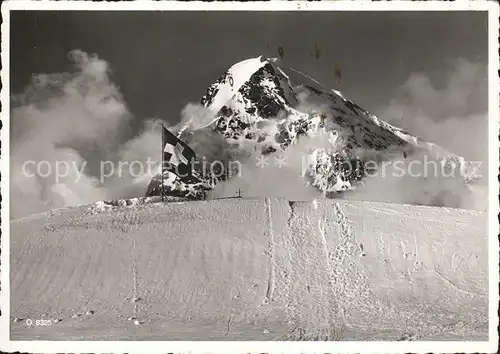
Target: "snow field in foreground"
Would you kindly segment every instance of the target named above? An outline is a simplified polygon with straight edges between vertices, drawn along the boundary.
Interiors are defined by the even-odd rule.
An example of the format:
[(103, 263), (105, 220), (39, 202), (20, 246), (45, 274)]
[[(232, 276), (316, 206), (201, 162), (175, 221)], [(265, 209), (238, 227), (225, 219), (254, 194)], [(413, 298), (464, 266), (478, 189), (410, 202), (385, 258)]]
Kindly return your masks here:
[[(488, 295), (487, 218), (485, 213), (463, 210), (365, 202), (322, 200), (312, 202), (291, 202), (279, 199), (263, 200), (232, 199), (168, 204), (149, 204), (98, 210), (83, 207), (11, 221), (11, 318), (11, 339), (16, 340), (40, 339), (49, 340), (120, 340), (124, 339), (165, 340), (486, 340), (488, 333)], [(51, 326), (26, 326), (26, 319), (52, 319)]]

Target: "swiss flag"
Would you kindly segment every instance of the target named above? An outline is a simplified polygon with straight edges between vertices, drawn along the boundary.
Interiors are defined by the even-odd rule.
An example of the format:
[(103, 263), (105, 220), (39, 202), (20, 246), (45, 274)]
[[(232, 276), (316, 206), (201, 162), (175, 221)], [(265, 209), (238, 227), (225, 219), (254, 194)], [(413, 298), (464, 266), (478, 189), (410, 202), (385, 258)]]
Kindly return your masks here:
[(194, 180), (198, 181), (198, 179), (192, 176), (192, 169), (196, 156), (193, 150), (185, 143), (179, 139), (172, 133), (164, 127), (163, 128), (162, 140), (163, 156), (162, 172), (167, 171), (172, 172), (182, 179), (189, 180)]

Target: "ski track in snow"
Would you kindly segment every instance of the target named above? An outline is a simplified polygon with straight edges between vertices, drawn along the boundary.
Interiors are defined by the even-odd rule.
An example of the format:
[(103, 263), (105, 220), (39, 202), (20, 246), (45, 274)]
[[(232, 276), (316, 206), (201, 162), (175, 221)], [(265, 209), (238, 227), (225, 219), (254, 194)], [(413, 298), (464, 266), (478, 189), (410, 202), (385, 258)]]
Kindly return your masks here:
[(322, 200), (312, 202), (293, 202), (270, 198), (262, 200), (225, 200), (164, 204), (151, 204), (95, 209), (84, 207), (61, 210), (57, 213), (41, 214), (11, 222), (11, 317), (23, 319), (30, 318), (61, 319), (48, 327), (27, 327), (23, 321), (11, 323), (12, 340), (115, 340), (132, 339), (155, 340), (483, 340), (487, 338), (488, 302), (487, 224), (485, 213), (463, 210), (365, 202)]
[(138, 290), (138, 273), (136, 255), (136, 237), (134, 233), (133, 238), (132, 256), (133, 268), (133, 297), (131, 300), (134, 304), (134, 319), (136, 319), (138, 315), (138, 303), (139, 299)]
[(270, 262), (269, 267), (269, 277), (267, 290), (266, 295), (266, 302), (271, 302), (275, 284), (275, 280), (274, 257), (275, 259), (274, 250), (274, 239), (272, 221), (271, 207), (270, 203), (271, 203), (269, 198), (265, 198), (268, 217), (268, 225), (269, 247), (269, 258)]

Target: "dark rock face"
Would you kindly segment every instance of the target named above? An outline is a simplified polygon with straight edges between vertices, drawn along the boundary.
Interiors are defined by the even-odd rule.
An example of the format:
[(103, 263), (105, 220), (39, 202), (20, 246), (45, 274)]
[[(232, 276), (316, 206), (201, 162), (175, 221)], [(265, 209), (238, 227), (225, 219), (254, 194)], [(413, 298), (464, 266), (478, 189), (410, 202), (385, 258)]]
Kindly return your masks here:
[(267, 118), (277, 117), (282, 110), (286, 110), (287, 106), (291, 106), (292, 102), (288, 102), (283, 89), (280, 83), (277, 72), (271, 64), (267, 64), (251, 76), (250, 80), (241, 87), (240, 91), (243, 97), (253, 104), (251, 107), (247, 108), (247, 112), (250, 113), (255, 114), (262, 118)]
[[(263, 119), (272, 119), (279, 116), (280, 113), (287, 110), (290, 106), (296, 102), (295, 96), (287, 97), (281, 83), (287, 79), (272, 66), (269, 62), (253, 74), (248, 81), (241, 86), (238, 91), (238, 97), (235, 97), (236, 102), (242, 106), (242, 109), (234, 109), (226, 105), (221, 108), (217, 114), (214, 130), (218, 131), (224, 135), (224, 137), (231, 139), (238, 139), (252, 125), (248, 121), (248, 117), (254, 117), (252, 120)], [(214, 101), (214, 97), (219, 93), (219, 87), (226, 82), (230, 81), (231, 75), (226, 72), (213, 84), (208, 88), (206, 93), (201, 100), (202, 104), (207, 107)]]

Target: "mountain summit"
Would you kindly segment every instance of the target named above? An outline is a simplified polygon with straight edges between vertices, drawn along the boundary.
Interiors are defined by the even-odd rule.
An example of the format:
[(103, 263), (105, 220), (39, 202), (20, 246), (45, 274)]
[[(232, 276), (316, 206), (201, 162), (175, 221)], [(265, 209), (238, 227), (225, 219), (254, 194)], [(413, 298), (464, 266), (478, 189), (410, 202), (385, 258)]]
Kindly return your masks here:
[[(396, 156), (410, 159), (418, 154), (424, 153), (442, 165), (450, 169), (460, 166), (466, 183), (472, 180), (470, 164), (463, 158), (447, 151), (440, 146), (427, 142), (381, 120), (335, 90), (330, 90), (309, 85), (293, 85), (290, 79), (278, 65), (278, 60), (261, 56), (236, 63), (210, 85), (200, 103), (213, 114), (213, 121), (202, 129), (193, 131), (187, 125), (181, 129), (181, 138), (194, 140), (200, 131), (208, 131), (219, 135), (231, 149), (253, 146), (254, 150), (263, 155), (278, 154), (295, 145), (304, 138), (310, 142), (303, 152), (307, 157), (307, 167), (303, 174), (306, 183), (328, 194), (349, 190), (358, 187), (371, 167), (365, 162), (393, 160)], [(219, 179), (204, 175), (203, 183), (196, 185), (185, 184), (173, 175), (164, 175), (165, 193), (170, 195), (203, 198)], [(157, 175), (148, 186), (147, 196), (158, 195), (160, 179)]]

